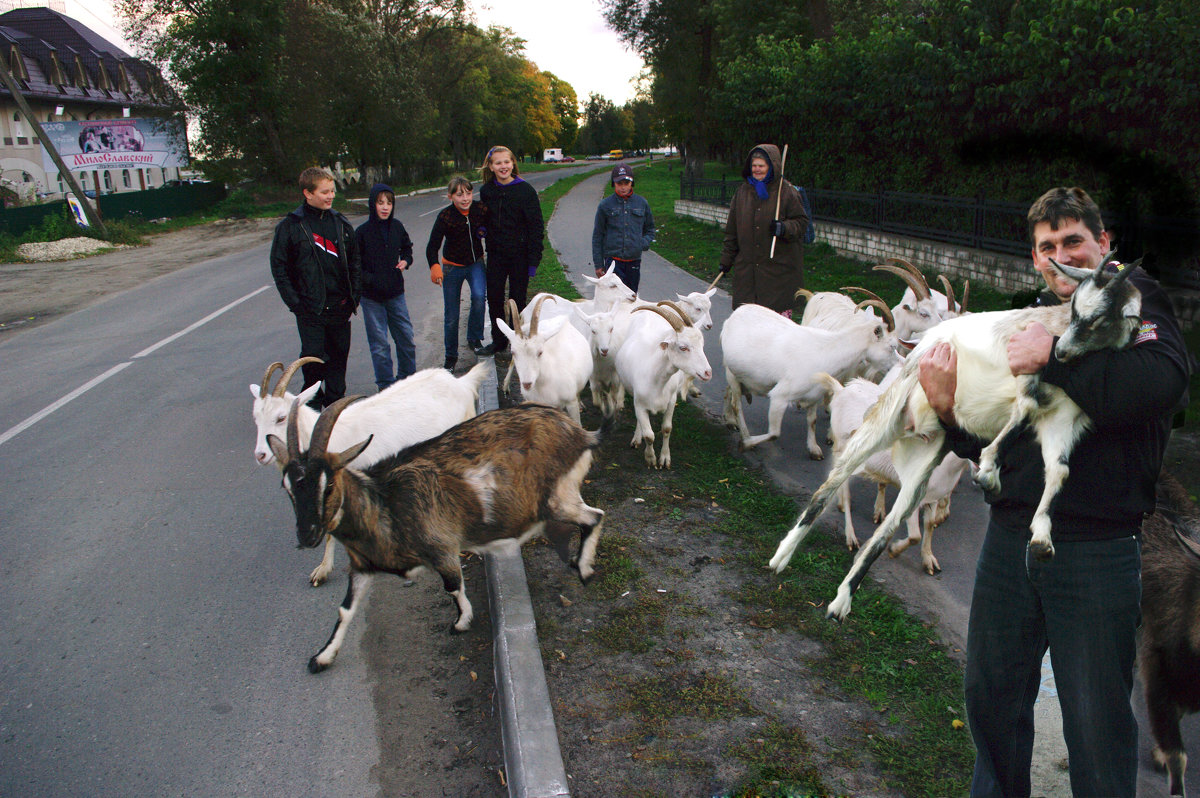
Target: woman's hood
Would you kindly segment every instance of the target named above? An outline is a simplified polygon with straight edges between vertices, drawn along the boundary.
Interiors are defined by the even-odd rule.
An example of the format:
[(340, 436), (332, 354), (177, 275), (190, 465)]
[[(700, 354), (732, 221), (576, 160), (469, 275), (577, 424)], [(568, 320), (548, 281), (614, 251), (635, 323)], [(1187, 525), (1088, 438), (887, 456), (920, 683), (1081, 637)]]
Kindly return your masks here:
[(759, 144), (751, 149), (745, 160), (742, 174), (745, 179), (751, 177), (751, 173), (750, 168), (752, 159), (757, 155), (765, 155), (771, 167), (771, 173), (772, 181), (782, 175), (782, 162), (780, 150), (776, 145), (770, 144)]

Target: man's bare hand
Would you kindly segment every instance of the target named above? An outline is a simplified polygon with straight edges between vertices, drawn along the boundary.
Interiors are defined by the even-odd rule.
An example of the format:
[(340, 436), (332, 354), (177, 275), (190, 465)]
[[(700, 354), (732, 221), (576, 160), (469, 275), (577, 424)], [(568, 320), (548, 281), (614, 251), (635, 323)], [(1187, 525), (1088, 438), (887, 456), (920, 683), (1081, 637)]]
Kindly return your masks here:
[(920, 358), (918, 372), (919, 382), (932, 408), (944, 423), (951, 425), (955, 424), (954, 407), (954, 400), (957, 383), (957, 357), (953, 348), (947, 343), (943, 342), (935, 345)]
[(1034, 322), (1025, 329), (1017, 332), (1010, 338), (1007, 348), (1010, 369), (1013, 375), (1036, 374), (1048, 363), (1053, 349), (1053, 337), (1042, 324)]

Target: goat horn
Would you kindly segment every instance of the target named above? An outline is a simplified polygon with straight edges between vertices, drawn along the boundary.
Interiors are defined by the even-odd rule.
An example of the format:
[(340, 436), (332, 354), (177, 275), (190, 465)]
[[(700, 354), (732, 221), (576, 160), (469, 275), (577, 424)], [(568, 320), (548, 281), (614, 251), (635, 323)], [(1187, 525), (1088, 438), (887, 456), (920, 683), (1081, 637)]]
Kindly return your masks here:
[(683, 324), (681, 320), (659, 307), (655, 306), (641, 306), (634, 309), (632, 312), (643, 311), (650, 311), (656, 313), (664, 318), (672, 327), (677, 332), (683, 331)]
[(798, 300), (802, 295), (806, 301), (811, 301), (814, 295), (813, 292), (803, 288), (795, 290), (794, 296), (794, 300)]
[(854, 286), (847, 286), (839, 288), (839, 291), (846, 292), (859, 292), (871, 299), (877, 300), (881, 303), (886, 304), (883, 299), (873, 292), (865, 288)]
[(948, 310), (952, 312), (957, 312), (957, 307), (953, 288), (949, 280), (944, 275), (940, 274), (937, 277), (944, 287), (948, 302), (947, 303)]
[[(345, 408), (352, 403), (364, 398), (364, 395), (355, 395), (348, 397), (343, 397), (324, 409), (318, 418), (311, 435), (309, 450), (309, 457), (316, 455), (321, 456), (325, 455), (335, 422)], [(289, 447), (290, 445), (290, 432), (289, 434)]]
[(282, 397), (285, 392), (290, 381), (298, 369), (308, 363), (325, 363), (322, 359), (314, 357), (302, 357), (287, 366), (275, 387), (273, 394), (276, 397)]
[(515, 301), (511, 298), (506, 301), (506, 312), (510, 325), (518, 337), (525, 337), (521, 329), (520, 316), (520, 312)]
[(293, 401), (288, 414), (286, 430), (286, 442), (289, 461), (296, 461), (300, 456), (300, 448), (298, 426), (298, 419), (299, 397), (296, 397)]
[(891, 332), (895, 330), (895, 324), (893, 316), (889, 307), (881, 300), (877, 298), (870, 298), (864, 300), (856, 305), (856, 309), (861, 310), (869, 306), (875, 307), (879, 309), (887, 326), (888, 331)]
[(528, 337), (536, 336), (541, 305), (548, 299), (553, 299), (549, 294), (543, 294), (536, 299), (531, 315)]
[(262, 379), (260, 390), (260, 398), (266, 398), (270, 389), (269, 384), (272, 376), (275, 370), (283, 371), (284, 367), (282, 362), (277, 361), (269, 365)]
[(964, 284), (962, 292), (962, 298), (958, 310), (960, 314), (964, 314), (967, 312), (967, 308), (969, 292), (969, 280), (964, 280)]
[(930, 292), (928, 283), (923, 273), (910, 262), (901, 258), (893, 257), (887, 260), (887, 262), (900, 266), (912, 274), (923, 287), (923, 296), (921, 291), (917, 292), (920, 299), (930, 299)]
[(899, 277), (913, 290), (918, 300), (924, 299), (928, 297), (928, 287), (923, 280), (919, 280), (909, 271), (900, 267), (888, 264), (881, 264), (873, 267), (874, 271), (885, 271), (893, 274)]
[(678, 306), (674, 301), (664, 300), (657, 303), (656, 304), (660, 306), (666, 306), (678, 314), (684, 325), (690, 327), (694, 326), (692, 321), (689, 315)]

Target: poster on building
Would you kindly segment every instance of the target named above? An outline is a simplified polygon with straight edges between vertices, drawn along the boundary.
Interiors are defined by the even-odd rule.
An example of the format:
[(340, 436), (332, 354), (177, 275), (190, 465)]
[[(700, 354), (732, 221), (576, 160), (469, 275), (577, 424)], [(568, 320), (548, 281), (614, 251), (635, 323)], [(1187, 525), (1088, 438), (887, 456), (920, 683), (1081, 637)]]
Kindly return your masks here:
[[(113, 169), (133, 169), (157, 167), (185, 167), (188, 163), (185, 139), (176, 132), (180, 126), (169, 120), (141, 118), (123, 118), (106, 120), (58, 121), (41, 123), (43, 129), (54, 145), (71, 172)], [(42, 150), (44, 169), (48, 175), (56, 174), (58, 169), (43, 146)]]

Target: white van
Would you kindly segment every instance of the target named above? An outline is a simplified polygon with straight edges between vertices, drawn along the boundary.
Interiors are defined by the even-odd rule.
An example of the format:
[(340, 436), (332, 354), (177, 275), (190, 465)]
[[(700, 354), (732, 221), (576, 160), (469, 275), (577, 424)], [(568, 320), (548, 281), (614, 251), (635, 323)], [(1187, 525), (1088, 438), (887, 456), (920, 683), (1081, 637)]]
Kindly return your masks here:
[(563, 158), (563, 152), (561, 148), (549, 148), (544, 150), (543, 155), (543, 162), (549, 163), (560, 162)]

